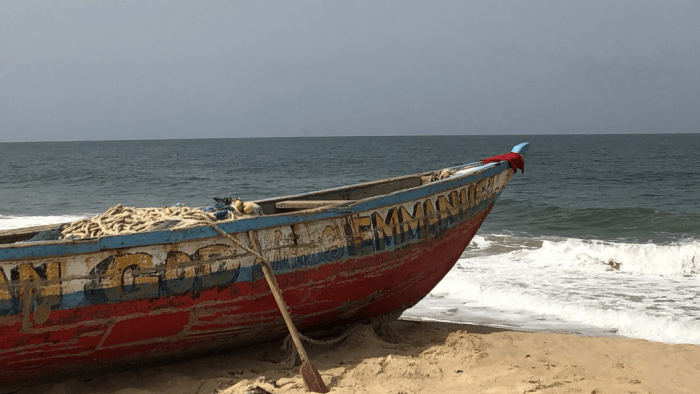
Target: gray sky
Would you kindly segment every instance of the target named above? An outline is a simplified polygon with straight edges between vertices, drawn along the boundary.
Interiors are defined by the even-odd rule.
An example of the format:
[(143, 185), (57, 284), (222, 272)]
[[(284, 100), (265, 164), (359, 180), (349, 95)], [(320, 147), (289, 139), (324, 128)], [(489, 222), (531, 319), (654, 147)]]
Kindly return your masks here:
[(700, 1), (613, 1), (285, 1), (6, 1), (0, 3), (0, 142), (23, 141), (357, 135), (601, 133), (700, 132)]

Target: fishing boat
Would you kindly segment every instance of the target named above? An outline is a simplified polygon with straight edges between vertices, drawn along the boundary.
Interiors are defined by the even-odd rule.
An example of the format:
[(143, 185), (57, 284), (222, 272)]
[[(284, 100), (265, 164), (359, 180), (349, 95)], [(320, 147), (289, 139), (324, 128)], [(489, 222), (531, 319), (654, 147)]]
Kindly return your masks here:
[[(288, 331), (272, 290), (278, 286), (294, 326), (304, 333), (346, 325), (385, 315), (396, 316), (426, 296), (454, 265), (494, 205), (522, 161), (529, 144), (515, 145), (511, 153), (451, 168), (296, 195), (256, 201), (263, 214), (183, 228), (74, 239), (35, 240), (40, 228), (0, 231), (0, 385), (13, 384), (87, 368), (101, 368), (158, 357), (185, 356), (267, 341), (285, 336)], [(271, 266), (277, 285), (266, 281), (263, 261)]]

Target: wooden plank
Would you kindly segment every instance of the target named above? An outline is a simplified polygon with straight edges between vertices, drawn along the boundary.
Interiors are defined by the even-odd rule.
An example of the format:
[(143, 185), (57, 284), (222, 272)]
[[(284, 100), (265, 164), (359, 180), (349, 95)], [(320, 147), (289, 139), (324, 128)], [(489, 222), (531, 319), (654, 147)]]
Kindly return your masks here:
[(310, 209), (340, 204), (354, 202), (349, 200), (286, 200), (275, 203), (275, 208), (280, 209)]
[(274, 213), (275, 204), (282, 201), (295, 201), (298, 199), (301, 201), (332, 201), (336, 200), (347, 201), (354, 201), (391, 193), (411, 188), (422, 186), (421, 176), (429, 176), (432, 172), (418, 174), (369, 182), (353, 185), (323, 190), (318, 192), (292, 195), (263, 200), (253, 201), (261, 206), (266, 213)]

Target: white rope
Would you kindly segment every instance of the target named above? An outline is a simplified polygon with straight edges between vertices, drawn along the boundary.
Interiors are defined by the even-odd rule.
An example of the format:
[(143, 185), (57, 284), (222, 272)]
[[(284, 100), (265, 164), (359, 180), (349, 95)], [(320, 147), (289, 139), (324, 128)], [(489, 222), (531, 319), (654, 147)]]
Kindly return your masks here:
[[(92, 218), (75, 221), (63, 229), (58, 239), (71, 239), (130, 234), (150, 231), (170, 221), (177, 220), (178, 222), (167, 228), (172, 230), (202, 225), (210, 225), (217, 221), (214, 215), (197, 208), (181, 207), (149, 208), (143, 208), (125, 207), (119, 204), (110, 208), (105, 212)], [(226, 220), (231, 219), (234, 215), (230, 212)]]

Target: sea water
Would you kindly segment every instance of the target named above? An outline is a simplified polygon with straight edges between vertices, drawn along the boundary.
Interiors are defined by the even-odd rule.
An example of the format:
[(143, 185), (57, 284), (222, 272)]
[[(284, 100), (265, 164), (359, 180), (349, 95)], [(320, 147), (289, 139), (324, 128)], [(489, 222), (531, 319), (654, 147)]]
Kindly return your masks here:
[(360, 137), (23, 143), (0, 143), (0, 229), (65, 222), (100, 213), (117, 203), (129, 206), (164, 206), (181, 203), (191, 206), (204, 206), (213, 203), (212, 197), (235, 196), (248, 200), (291, 194), (431, 170), (462, 164), (509, 151), (516, 143), (531, 142), (524, 173), (515, 176), (473, 240), (450, 273), (427, 297), (403, 314), (408, 317), (470, 323), (524, 330), (623, 336), (672, 343), (700, 343), (700, 166), (695, 156), (700, 148), (700, 134), (650, 135), (591, 135)]

